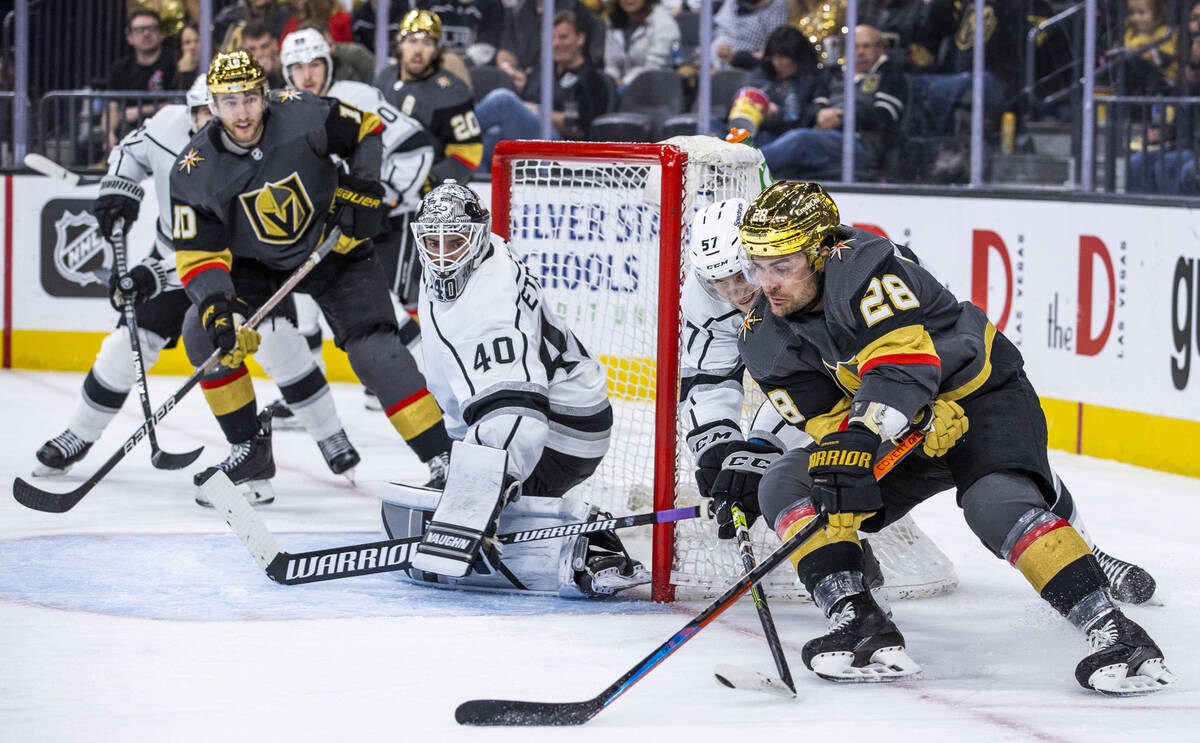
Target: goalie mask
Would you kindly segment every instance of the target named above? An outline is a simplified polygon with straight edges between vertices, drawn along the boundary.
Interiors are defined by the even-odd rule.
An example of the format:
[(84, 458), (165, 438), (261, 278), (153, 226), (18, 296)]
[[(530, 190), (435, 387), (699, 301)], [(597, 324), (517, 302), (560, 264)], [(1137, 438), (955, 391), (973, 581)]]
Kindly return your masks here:
[(447, 180), (429, 192), (421, 202), (411, 225), (423, 267), (423, 281), (435, 299), (443, 302), (452, 301), (460, 296), (470, 275), (483, 259), (490, 234), (490, 214), (474, 191), (451, 180)]
[(715, 299), (731, 303), (742, 312), (748, 311), (759, 290), (745, 279), (741, 264), (743, 251), (739, 230), (739, 226), (747, 210), (747, 202), (742, 199), (730, 199), (707, 206), (698, 212), (691, 226), (688, 250), (688, 257), (696, 277), (707, 293)]
[(308, 63), (321, 58), (325, 64), (325, 79), (317, 95), (324, 95), (329, 89), (331, 85), (333, 66), (331, 50), (323, 35), (316, 29), (309, 28), (293, 32), (286, 37), (282, 43), (280, 57), (284, 79), (289, 87), (300, 89), (294, 82), (290, 68), (294, 65)]

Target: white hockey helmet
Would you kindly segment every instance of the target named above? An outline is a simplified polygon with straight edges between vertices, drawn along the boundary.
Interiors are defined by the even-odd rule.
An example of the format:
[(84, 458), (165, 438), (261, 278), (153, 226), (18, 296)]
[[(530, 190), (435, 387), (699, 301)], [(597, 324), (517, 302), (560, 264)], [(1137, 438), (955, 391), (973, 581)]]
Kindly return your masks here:
[(446, 180), (427, 194), (422, 200), (410, 226), (417, 243), (418, 254), (423, 264), (423, 280), (437, 301), (452, 301), (460, 296), (470, 275), (483, 259), (490, 240), (490, 214), (474, 191), (451, 180)]
[(282, 42), (280, 57), (284, 79), (289, 87), (296, 87), (292, 80), (290, 69), (292, 65), (310, 62), (317, 59), (324, 60), (326, 67), (326, 78), (322, 93), (332, 85), (333, 65), (331, 49), (322, 34), (317, 29), (309, 28), (296, 31), (288, 35)]
[(729, 277), (741, 271), (740, 261), (742, 249), (739, 227), (748, 205), (744, 199), (729, 199), (706, 206), (697, 213), (692, 223), (688, 248), (688, 257), (698, 278), (704, 283)]
[(208, 97), (208, 91), (206, 79), (205, 75), (198, 75), (189, 88), (186, 93), (186, 105), (190, 111), (198, 107), (207, 107), (209, 102)]

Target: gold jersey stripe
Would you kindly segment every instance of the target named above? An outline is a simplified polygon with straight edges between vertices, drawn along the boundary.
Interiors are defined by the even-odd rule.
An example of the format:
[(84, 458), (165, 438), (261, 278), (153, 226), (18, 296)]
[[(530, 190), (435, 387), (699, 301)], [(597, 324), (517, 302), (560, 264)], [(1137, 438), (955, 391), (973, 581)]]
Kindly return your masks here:
[(220, 251), (176, 250), (176, 264), (177, 274), (183, 283), (189, 281), (195, 272), (208, 264), (215, 266), (224, 266), (226, 271), (230, 271), (232, 264), (232, 254), (228, 249)]
[(958, 401), (980, 388), (989, 378), (992, 370), (991, 355), (994, 338), (997, 331), (994, 325), (989, 321), (985, 327), (984, 338), (984, 363), (979, 373), (972, 379), (959, 387), (939, 395), (940, 399), (951, 401)]
[(393, 426), (406, 441), (415, 438), (442, 420), (442, 413), (432, 394), (426, 393), (414, 401), (387, 416)]
[(253, 402), (255, 398), (254, 388), (247, 369), (244, 365), (228, 376), (217, 380), (201, 382), (201, 386), (209, 406), (213, 413), (218, 416), (230, 414)]
[(482, 143), (467, 143), (463, 144), (449, 143), (444, 147), (444, 152), (447, 157), (454, 157), (473, 169), (477, 167), (482, 159), (483, 149)]

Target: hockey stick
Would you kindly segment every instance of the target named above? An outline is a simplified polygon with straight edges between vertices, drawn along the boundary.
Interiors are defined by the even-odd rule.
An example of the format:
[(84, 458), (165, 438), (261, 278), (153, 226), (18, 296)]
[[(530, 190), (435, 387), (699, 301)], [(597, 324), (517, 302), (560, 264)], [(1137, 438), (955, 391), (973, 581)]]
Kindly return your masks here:
[[(149, 419), (152, 415), (148, 394), (145, 369), (141, 349), (133, 295), (134, 281), (126, 275), (128, 270), (124, 220), (120, 218), (114, 226), (111, 241), (114, 250), (117, 277), (121, 277), (119, 286), (126, 298), (122, 305), (122, 310), (127, 327), (134, 370), (136, 378), (135, 382), (144, 418)], [(204, 450), (203, 446), (189, 452), (175, 454), (159, 448), (156, 434), (152, 426), (147, 432), (151, 450), (151, 462), (156, 468), (166, 470), (176, 470), (184, 468), (194, 462)]]
[[(201, 487), (202, 492), (223, 517), (257, 563), (273, 581), (287, 586), (408, 569), (410, 565), (412, 547), (421, 541), (421, 536), (408, 537), (294, 553), (284, 551), (257, 513), (223, 473), (217, 473)], [(514, 544), (695, 518), (700, 515), (700, 506), (694, 506), (557, 526), (519, 531), (496, 535), (495, 540), (502, 544)]]
[[(127, 454), (170, 412), (184, 395), (197, 385), (202, 376), (216, 366), (225, 352), (218, 348), (210, 356), (152, 415), (146, 419), (112, 456), (92, 475), (74, 490), (64, 493), (49, 492), (33, 486), (19, 477), (14, 480), (13, 493), (16, 500), (23, 505), (35, 510), (54, 513), (62, 513), (71, 509)], [(246, 322), (246, 327), (255, 328), (267, 315), (331, 250), (341, 236), (341, 228), (334, 228), (330, 234), (287, 279), (280, 287)]]
[[(488, 699), (472, 700), (460, 704), (455, 713), (456, 721), (465, 725), (539, 726), (579, 725), (585, 723), (613, 702), (728, 608), (751, 586), (757, 583), (825, 526), (827, 515), (821, 512), (755, 567), (744, 575), (723, 594), (600, 694), (588, 700), (577, 702), (536, 702)], [(882, 477), (924, 438), (923, 432), (910, 432), (892, 451), (876, 462), (874, 470), (877, 479)]]
[(86, 176), (75, 173), (49, 158), (36, 153), (27, 153), (23, 161), (25, 166), (46, 176), (64, 181), (70, 186), (87, 185), (99, 182), (100, 176)]
[[(727, 687), (755, 689), (788, 697), (796, 697), (796, 690), (773, 618), (768, 605), (765, 591), (756, 583), (750, 590), (769, 648), (779, 674), (778, 678), (773, 678), (749, 669), (727, 664), (718, 665), (714, 670), (716, 680)], [(743, 564), (748, 572), (756, 567), (746, 515), (736, 503), (731, 508), (731, 514), (736, 530), (736, 538)]]

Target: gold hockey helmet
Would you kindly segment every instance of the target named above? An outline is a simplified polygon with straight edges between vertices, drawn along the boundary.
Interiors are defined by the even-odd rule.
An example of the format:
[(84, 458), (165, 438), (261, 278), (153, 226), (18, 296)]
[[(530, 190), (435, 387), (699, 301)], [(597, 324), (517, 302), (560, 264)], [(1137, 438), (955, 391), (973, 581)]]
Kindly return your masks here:
[(836, 232), (840, 223), (838, 208), (820, 184), (808, 182), (777, 181), (757, 196), (751, 203), (741, 224), (740, 233), (744, 250), (748, 257), (776, 257), (803, 251), (812, 270), (820, 270), (825, 262), (820, 250), (825, 239)]
[(265, 71), (246, 50), (218, 54), (213, 60), (206, 77), (210, 95), (243, 92), (261, 86), (265, 91), (267, 87), (267, 76)]
[(435, 44), (439, 44), (442, 36), (442, 22), (438, 14), (432, 11), (415, 9), (410, 11), (403, 17), (400, 27), (399, 36), (401, 40), (412, 34), (424, 34), (432, 38)]

